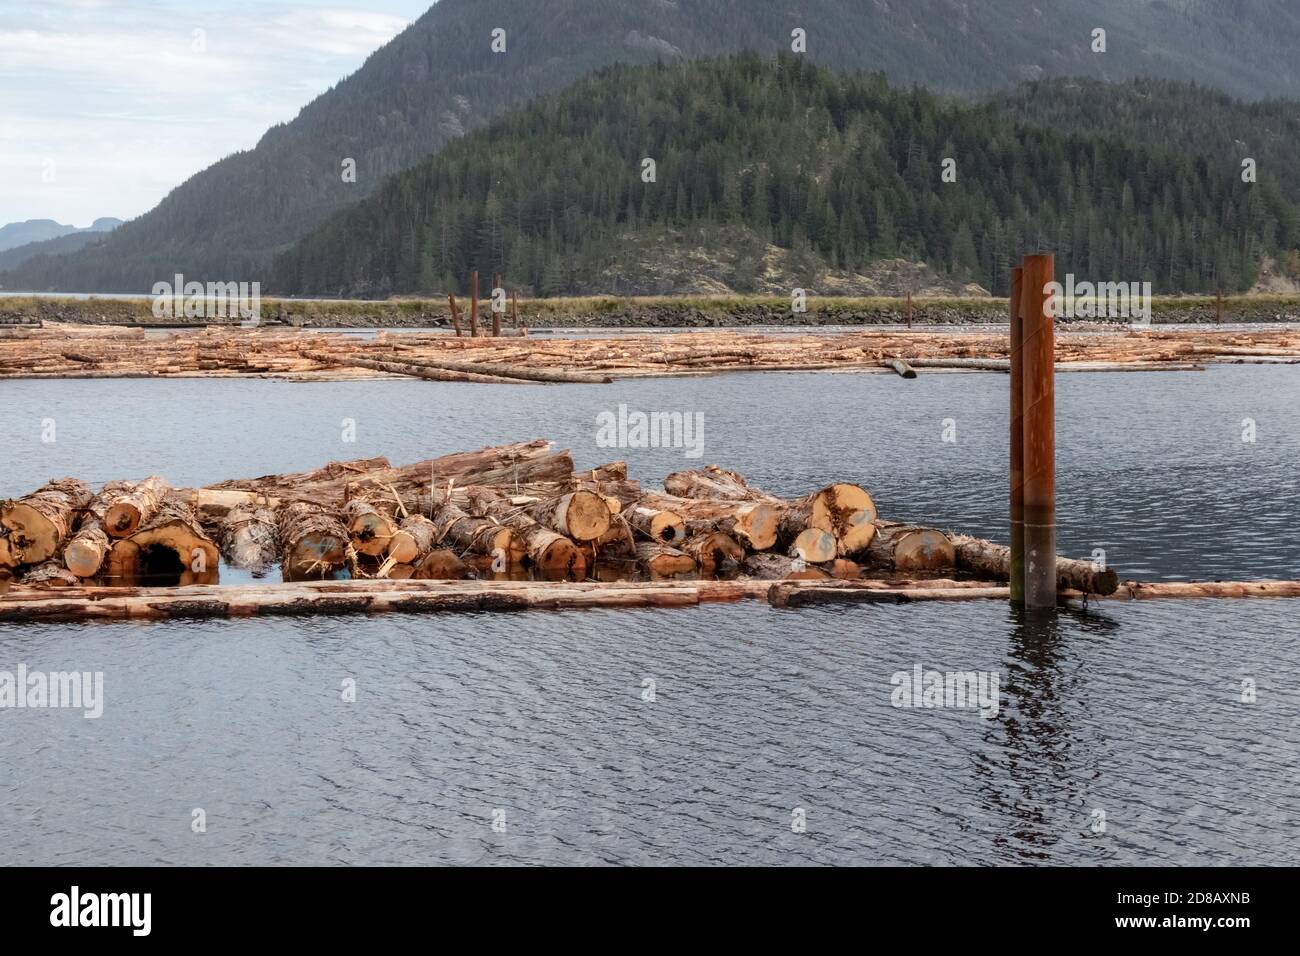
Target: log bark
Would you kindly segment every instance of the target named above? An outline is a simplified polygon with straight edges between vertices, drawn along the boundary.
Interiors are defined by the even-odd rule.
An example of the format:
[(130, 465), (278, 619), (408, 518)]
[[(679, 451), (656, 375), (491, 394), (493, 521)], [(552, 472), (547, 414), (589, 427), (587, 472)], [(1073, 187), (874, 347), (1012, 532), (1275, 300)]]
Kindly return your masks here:
[(29, 569), (22, 577), (22, 586), (43, 589), (60, 589), (80, 586), (81, 582), (77, 575), (68, 570), (59, 560), (50, 560)]
[(371, 503), (361, 498), (353, 498), (345, 504), (342, 510), (342, 518), (348, 529), (353, 548), (360, 554), (372, 557), (383, 555), (397, 530), (397, 526), (389, 516), (380, 511)]
[(689, 535), (720, 533), (734, 538), (751, 550), (767, 550), (776, 544), (781, 513), (778, 507), (762, 501), (747, 501), (696, 499), (646, 493), (637, 502), (643, 507), (678, 515), (683, 519), (685, 532)]
[[(955, 549), (957, 568), (984, 578), (1010, 580), (1010, 548), (992, 542), (967, 536), (955, 536), (950, 539)], [(1119, 588), (1118, 576), (1114, 569), (1101, 569), (1093, 562), (1057, 557), (1057, 585), (1059, 590), (1073, 590), (1105, 596), (1112, 594)]]
[(739, 473), (725, 470), (715, 465), (711, 465), (701, 470), (686, 470), (671, 474), (664, 480), (664, 488), (668, 493), (679, 497), (741, 501), (766, 501), (770, 503), (783, 503), (776, 498), (751, 487)]
[(112, 539), (119, 540), (130, 536), (156, 513), (171, 490), (167, 481), (159, 476), (151, 476), (134, 485), (128, 490), (112, 498), (106, 510), (104, 521), (105, 530)]
[(281, 559), (281, 569), (286, 581), (328, 577), (346, 565), (350, 539), (347, 528), (334, 512), (321, 505), (309, 502), (291, 502), (280, 507), (277, 522), (277, 541)]
[(825, 580), (831, 577), (830, 573), (822, 568), (796, 559), (771, 552), (760, 552), (748, 555), (741, 566), (744, 573), (755, 579), (764, 580)]
[(57, 555), (75, 526), (81, 511), (90, 503), (92, 496), (89, 486), (74, 477), (52, 480), (26, 497), (0, 503), (0, 525), (5, 529), (4, 544), (0, 549), (0, 562), (11, 568), (27, 564), (40, 564)]
[(525, 554), (525, 547), (514, 530), (484, 518), (468, 514), (452, 501), (446, 500), (437, 509), (434, 518), (436, 544), (452, 545), (458, 554), (470, 553), (489, 557), (499, 564), (501, 570), (521, 564)]
[(949, 570), (956, 567), (956, 553), (953, 544), (944, 533), (935, 529), (913, 526), (892, 522), (879, 522), (877, 534), (863, 554), (870, 564), (877, 567), (890, 568), (902, 572)]
[(238, 506), (230, 511), (220, 525), (221, 531), (218, 539), (228, 562), (234, 567), (247, 570), (258, 576), (263, 575), (277, 560), (277, 523), (275, 514), (269, 509), (255, 506)]

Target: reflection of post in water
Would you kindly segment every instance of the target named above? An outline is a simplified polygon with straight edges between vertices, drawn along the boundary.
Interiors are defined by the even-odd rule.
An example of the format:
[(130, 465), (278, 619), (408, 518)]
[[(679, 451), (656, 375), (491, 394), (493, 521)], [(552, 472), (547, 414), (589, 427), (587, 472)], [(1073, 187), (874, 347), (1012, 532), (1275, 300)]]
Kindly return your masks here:
[(1018, 862), (1052, 859), (1051, 849), (1064, 837), (1069, 838), (1085, 825), (1086, 815), (1080, 783), (1093, 779), (1098, 748), (1078, 740), (1078, 720), (1088, 705), (1081, 691), (1082, 672), (1065, 666), (1068, 638), (1085, 632), (1110, 633), (1119, 629), (1119, 623), (1095, 613), (1010, 608), (1011, 633), (1001, 687), (1001, 706), (997, 717), (990, 720), (985, 738), (990, 747), (976, 756), (975, 773), (987, 810), (1006, 818), (1006, 824), (992, 839), (999, 856), (1008, 855)]

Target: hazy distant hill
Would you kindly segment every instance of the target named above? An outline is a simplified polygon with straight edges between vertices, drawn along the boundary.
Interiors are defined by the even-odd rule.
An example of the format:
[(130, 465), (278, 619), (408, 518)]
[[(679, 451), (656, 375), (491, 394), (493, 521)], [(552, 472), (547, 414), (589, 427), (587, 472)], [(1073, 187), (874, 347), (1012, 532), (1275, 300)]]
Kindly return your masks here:
[[(0, 252), (0, 273), (12, 269), (29, 260), (41, 255), (61, 255), (81, 249), (93, 243), (101, 241), (121, 224), (122, 220), (105, 217), (96, 220), (90, 227), (83, 229), (55, 224), (61, 232), (57, 233), (55, 238), (32, 241), (6, 248)], [(52, 224), (53, 220), (36, 220), (22, 225), (29, 225), (33, 222)]]
[[(921, 83), (944, 91), (984, 92), (1041, 76), (1080, 75), (1115, 80), (1142, 74), (1197, 80), (1248, 98), (1300, 95), (1300, 5), (1291, 0), (855, 0), (474, 0), (441, 0), (351, 76), (311, 103), (292, 122), (271, 128), (254, 150), (230, 156), (177, 187), (156, 209), (119, 229), (109, 241), (64, 257), (35, 259), (0, 282), (12, 287), (145, 292), (159, 276), (181, 271), (202, 279), (255, 279), (270, 260), (338, 210), (365, 197), (387, 174), (407, 168), (458, 136), (538, 94), (558, 90), (599, 66), (754, 50), (767, 55), (790, 48), (792, 28), (807, 30), (809, 58), (838, 69), (880, 69), (898, 84)], [(357, 160), (358, 182), (342, 183), (339, 168), (346, 157)], [(489, 48), (491, 30), (506, 29), (507, 53), (495, 54)], [(1107, 53), (1091, 52), (1093, 28), (1107, 29)]]
[[(550, 294), (643, 291), (632, 282), (655, 282), (694, 270), (715, 273), (724, 258), (730, 287), (743, 291), (818, 285), (826, 271), (863, 272), (871, 263), (900, 256), (929, 263), (957, 279), (1004, 292), (1011, 258), (1027, 246), (1057, 250), (1061, 270), (1092, 281), (1152, 281), (1159, 292), (1248, 289), (1265, 254), (1285, 257), (1300, 245), (1300, 216), (1275, 183), (1244, 184), (1231, 164), (1133, 136), (1076, 132), (1020, 124), (996, 104), (977, 105), (891, 88), (879, 74), (838, 75), (790, 54), (774, 61), (749, 56), (645, 68), (611, 68), (504, 117), (387, 182), (361, 205), (340, 213), (276, 262), (271, 290), (290, 294), (377, 295), (457, 289), (470, 269), (504, 273), (512, 283)], [(651, 257), (660, 263), (650, 275), (632, 276), (626, 265)], [(654, 182), (643, 181), (643, 156), (656, 159)], [(954, 156), (956, 181), (943, 181), (942, 162)], [(776, 277), (768, 246), (787, 251)]]
[(97, 220), (90, 226), (84, 229), (69, 225), (61, 224), (49, 219), (28, 220), (23, 222), (10, 223), (0, 227), (0, 252), (65, 236), (82, 233), (102, 233), (111, 231), (121, 224), (121, 220), (106, 217)]

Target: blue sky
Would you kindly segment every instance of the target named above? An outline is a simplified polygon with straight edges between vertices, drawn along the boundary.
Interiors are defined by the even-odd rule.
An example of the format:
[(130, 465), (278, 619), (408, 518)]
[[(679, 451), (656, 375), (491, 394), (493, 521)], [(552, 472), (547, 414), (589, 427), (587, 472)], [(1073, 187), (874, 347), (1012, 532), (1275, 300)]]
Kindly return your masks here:
[(269, 126), (292, 119), (303, 105), (344, 77), (431, 5), (430, 0), (55, 0), (0, 0), (0, 224), (41, 217), (84, 227), (101, 215), (129, 219), (148, 211), (174, 187), (223, 156), (253, 146)]

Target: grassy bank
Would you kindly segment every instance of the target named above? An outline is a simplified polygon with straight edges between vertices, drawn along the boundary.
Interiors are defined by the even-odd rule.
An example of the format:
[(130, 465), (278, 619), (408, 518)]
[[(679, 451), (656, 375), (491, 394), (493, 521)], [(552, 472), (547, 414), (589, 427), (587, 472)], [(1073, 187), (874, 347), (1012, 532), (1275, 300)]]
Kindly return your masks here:
[[(645, 328), (751, 326), (887, 325), (907, 321), (907, 302), (896, 298), (809, 298), (805, 313), (793, 313), (789, 298), (761, 296), (694, 297), (600, 297), (530, 299), (520, 301), (521, 320), (530, 327), (608, 327)], [(448, 324), (449, 318), (446, 299), (350, 300), (322, 300), (264, 299), (260, 305), (263, 323), (325, 328), (370, 327), (414, 328)], [(0, 324), (47, 322), (138, 325), (179, 325), (187, 320), (155, 319), (149, 297), (129, 299), (19, 296), (0, 299)], [(918, 298), (913, 301), (912, 321), (919, 325), (987, 324), (1006, 321), (1007, 300), (990, 298)], [(1225, 323), (1300, 322), (1300, 296), (1232, 296), (1224, 299)], [(1152, 303), (1153, 320), (1166, 323), (1213, 322), (1216, 302), (1212, 297), (1156, 297)], [(462, 315), (467, 322), (468, 302), (461, 302)], [(188, 324), (210, 324), (201, 319), (191, 319)], [(482, 318), (491, 319), (484, 301)]]

